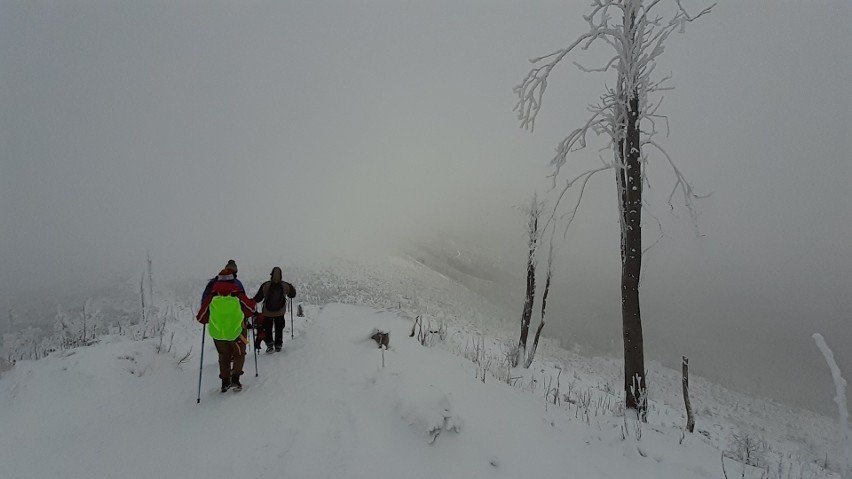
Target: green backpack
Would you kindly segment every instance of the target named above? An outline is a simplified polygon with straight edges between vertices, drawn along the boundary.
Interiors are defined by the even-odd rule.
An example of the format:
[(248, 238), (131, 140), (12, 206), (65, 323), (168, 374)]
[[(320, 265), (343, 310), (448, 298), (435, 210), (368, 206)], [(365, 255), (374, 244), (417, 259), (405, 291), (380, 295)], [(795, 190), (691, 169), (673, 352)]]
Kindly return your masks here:
[(239, 298), (232, 296), (214, 296), (211, 301), (208, 328), (211, 337), (216, 340), (223, 340), (232, 341), (241, 336), (244, 316)]

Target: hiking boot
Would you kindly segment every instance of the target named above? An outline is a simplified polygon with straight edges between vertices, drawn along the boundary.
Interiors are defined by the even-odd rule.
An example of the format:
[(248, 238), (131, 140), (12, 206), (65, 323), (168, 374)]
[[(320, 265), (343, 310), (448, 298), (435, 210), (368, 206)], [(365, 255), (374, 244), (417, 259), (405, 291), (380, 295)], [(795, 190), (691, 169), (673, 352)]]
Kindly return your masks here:
[[(274, 351), (274, 349), (272, 345), (269, 345), (266, 350), (267, 353), (273, 353)], [(280, 351), (280, 348), (279, 349)]]
[(282, 346), (278, 345), (275, 346), (275, 351), (278, 352), (280, 352), (282, 350)]
[(240, 391), (242, 390), (242, 386), (239, 380), (239, 376), (233, 376), (230, 383), (232, 388), (236, 391)]
[(221, 392), (224, 393), (231, 387), (231, 381), (228, 379), (222, 379), (222, 383)]

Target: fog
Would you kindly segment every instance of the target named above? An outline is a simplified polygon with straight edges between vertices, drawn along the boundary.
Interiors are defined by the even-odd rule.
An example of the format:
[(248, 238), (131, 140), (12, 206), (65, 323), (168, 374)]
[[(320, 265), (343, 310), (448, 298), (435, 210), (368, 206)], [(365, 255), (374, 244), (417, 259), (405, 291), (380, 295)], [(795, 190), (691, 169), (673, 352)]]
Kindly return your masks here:
[[(517, 128), (512, 89), (529, 70), (527, 59), (562, 47), (582, 33), (587, 1), (325, 2), (3, 2), (0, 6), (0, 210), (4, 291), (8, 294), (49, 284), (74, 285), (140, 268), (149, 250), (162, 276), (208, 277), (229, 258), (259, 266), (272, 257), (287, 259), (391, 250), (436, 233), (457, 234), (523, 268), (524, 220), (516, 207), (549, 187), (547, 164), (558, 141), (584, 118), (586, 105), (595, 101), (609, 77), (581, 73), (567, 63), (554, 72), (534, 134)], [(852, 201), (847, 193), (852, 179), (852, 53), (852, 8), (848, 1), (762, 1), (721, 3), (712, 14), (672, 37), (657, 71), (674, 75), (663, 106), (672, 130), (662, 141), (700, 193), (713, 193), (699, 203), (698, 231), (682, 206), (670, 211), (666, 201), (673, 180), (663, 158), (650, 158), (650, 210), (662, 226), (663, 238), (644, 258), (642, 304), (649, 357), (671, 364), (688, 354), (698, 371), (741, 388), (749, 388), (816, 409), (831, 411), (831, 377), (809, 335), (823, 332), (848, 379), (851, 374)], [(590, 351), (620, 349), (618, 235), (614, 180), (604, 174), (591, 181), (578, 217), (558, 246), (559, 299), (554, 301), (550, 334), (587, 344)], [(596, 161), (600, 143), (575, 156), (576, 167)], [(646, 242), (659, 237), (656, 221), (646, 214)], [(606, 58), (593, 50), (577, 57), (590, 67)], [(689, 0), (688, 9), (706, 4)]]

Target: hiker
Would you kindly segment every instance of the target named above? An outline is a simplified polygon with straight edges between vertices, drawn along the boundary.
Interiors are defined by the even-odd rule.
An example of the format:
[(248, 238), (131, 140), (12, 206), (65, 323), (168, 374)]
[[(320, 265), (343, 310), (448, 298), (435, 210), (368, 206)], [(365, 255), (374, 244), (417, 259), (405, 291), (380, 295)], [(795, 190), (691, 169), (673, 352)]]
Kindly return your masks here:
[(268, 334), (264, 325), (268, 322), (263, 314), (255, 313), (252, 324), (251, 322), (248, 327), (254, 330), (254, 348), (256, 351), (260, 351), (264, 342), (265, 342), (269, 351), (273, 348), (273, 341), (270, 332)]
[[(267, 353), (272, 353), (274, 344), (274, 351), (281, 351), (283, 343), (283, 330), (285, 326), (286, 298), (294, 298), (296, 294), (294, 286), (282, 280), (282, 269), (277, 266), (271, 270), (270, 280), (262, 283), (253, 299), (256, 303), (263, 302), (262, 314), (264, 318), (263, 323), (267, 340)], [(270, 338), (274, 341), (272, 346), (269, 342)], [(273, 336), (273, 325), (275, 334)]]
[(229, 260), (222, 271), (209, 281), (202, 296), (201, 306), (196, 318), (200, 323), (208, 325), (209, 333), (213, 340), (219, 356), (219, 376), (222, 380), (221, 392), (225, 392), (232, 387), (238, 392), (243, 388), (239, 379), (243, 372), (247, 343), (245, 318), (253, 315), (256, 303), (246, 296), (242, 283), (236, 278), (238, 270), (235, 260)]

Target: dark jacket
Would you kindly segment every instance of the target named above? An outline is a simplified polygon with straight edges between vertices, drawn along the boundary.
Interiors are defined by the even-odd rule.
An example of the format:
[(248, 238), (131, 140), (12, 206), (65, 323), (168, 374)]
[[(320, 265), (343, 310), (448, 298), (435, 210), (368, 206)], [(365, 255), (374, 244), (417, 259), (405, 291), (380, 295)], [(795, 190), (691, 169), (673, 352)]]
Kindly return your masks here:
[[(280, 267), (274, 267), (271, 274), (271, 279), (263, 283), (259, 288), (253, 299), (256, 302), (263, 302), (262, 314), (267, 317), (280, 317), (285, 315), (286, 311), (286, 298), (294, 298), (296, 295), (296, 291), (293, 285), (280, 279), (282, 275)], [(269, 309), (265, 300), (268, 296), (270, 285), (274, 283), (282, 285), (285, 298), (281, 308), (274, 310)]]

